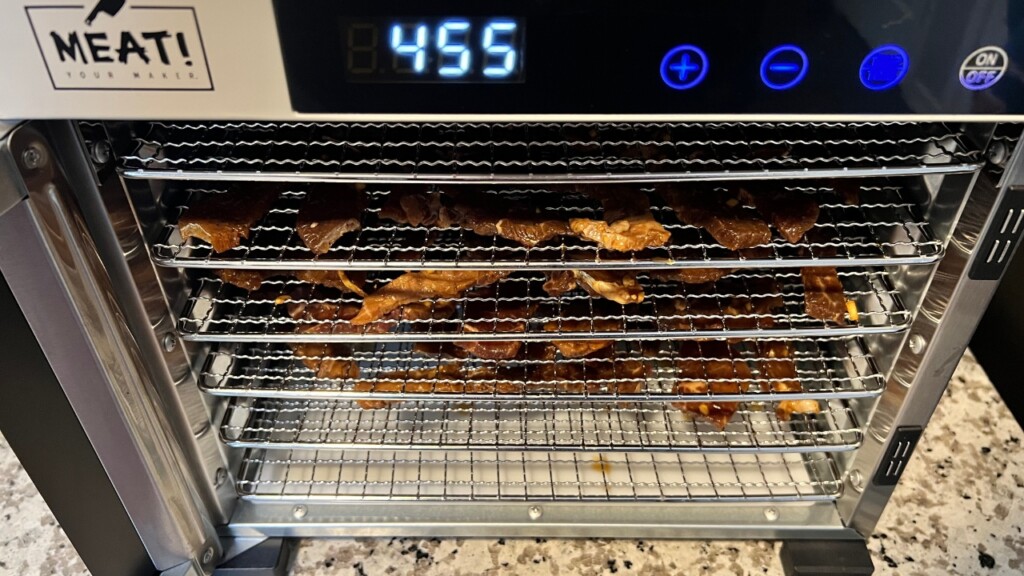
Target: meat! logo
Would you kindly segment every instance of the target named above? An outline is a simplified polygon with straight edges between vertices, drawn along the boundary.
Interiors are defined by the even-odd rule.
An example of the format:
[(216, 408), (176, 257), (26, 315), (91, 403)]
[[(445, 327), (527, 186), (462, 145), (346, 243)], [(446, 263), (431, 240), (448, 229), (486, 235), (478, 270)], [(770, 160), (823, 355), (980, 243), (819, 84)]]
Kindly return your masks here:
[(126, 5), (126, 0), (99, 0), (93, 5), (49, 5), (30, 6), (25, 9), (45, 65), (54, 88), (60, 90), (213, 90), (213, 84), (195, 10), (190, 6)]

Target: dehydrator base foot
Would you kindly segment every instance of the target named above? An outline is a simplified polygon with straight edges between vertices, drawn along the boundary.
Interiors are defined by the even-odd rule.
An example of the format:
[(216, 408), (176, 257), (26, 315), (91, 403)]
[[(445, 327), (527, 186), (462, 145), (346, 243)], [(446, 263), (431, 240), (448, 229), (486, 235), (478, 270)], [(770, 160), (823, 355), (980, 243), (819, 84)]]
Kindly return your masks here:
[(214, 570), (213, 576), (286, 576), (295, 553), (297, 540), (292, 538), (268, 538), (259, 544), (228, 560)]
[(780, 558), (785, 576), (870, 576), (875, 570), (865, 542), (861, 540), (785, 540), (781, 545)]

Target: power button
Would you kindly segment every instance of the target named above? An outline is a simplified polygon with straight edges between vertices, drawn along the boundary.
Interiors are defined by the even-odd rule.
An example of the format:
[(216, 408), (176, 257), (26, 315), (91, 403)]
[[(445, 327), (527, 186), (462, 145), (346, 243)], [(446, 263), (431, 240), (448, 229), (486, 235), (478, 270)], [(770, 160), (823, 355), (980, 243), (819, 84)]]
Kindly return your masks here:
[(987, 89), (997, 83), (1004, 75), (1008, 67), (1008, 58), (1006, 52), (998, 46), (988, 46), (977, 49), (968, 56), (961, 65), (959, 73), (960, 82), (965, 88), (975, 91)]

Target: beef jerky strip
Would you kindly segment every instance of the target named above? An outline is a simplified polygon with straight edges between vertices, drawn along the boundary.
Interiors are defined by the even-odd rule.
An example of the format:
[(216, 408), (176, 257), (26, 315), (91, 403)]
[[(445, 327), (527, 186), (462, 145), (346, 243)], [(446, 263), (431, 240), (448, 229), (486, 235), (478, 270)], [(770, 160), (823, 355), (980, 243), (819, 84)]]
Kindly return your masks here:
[(600, 201), (603, 211), (603, 220), (576, 218), (568, 220), (573, 233), (583, 239), (595, 242), (604, 249), (622, 252), (634, 251), (666, 245), (672, 235), (658, 222), (654, 219), (647, 194), (637, 189), (625, 187), (611, 188), (593, 185), (577, 186), (577, 191)]
[(757, 190), (740, 188), (740, 197), (744, 203), (755, 208), (758, 212), (768, 219), (785, 239), (791, 243), (798, 243), (807, 231), (811, 229), (817, 222), (819, 214), (819, 208), (818, 203), (812, 195), (801, 192), (790, 190)]
[(847, 309), (844, 289), (835, 268), (823, 267), (803, 267), (801, 273), (804, 288), (805, 308), (808, 316), (819, 319), (833, 322), (845, 326)]
[[(526, 331), (528, 319), (532, 317), (537, 308), (537, 304), (506, 304), (494, 309), (493, 305), (487, 302), (488, 310), (479, 310), (483, 303), (475, 302), (467, 307), (466, 318), (473, 321), (467, 321), (462, 325), (465, 333), (522, 333)], [(516, 357), (523, 344), (522, 340), (495, 341), (488, 340), (484, 341), (457, 341), (452, 343), (478, 358), (489, 359), (511, 359)]]
[(279, 297), (280, 303), (286, 303), (289, 316), (301, 323), (295, 332), (307, 334), (383, 334), (395, 328), (399, 322), (446, 318), (454, 314), (455, 306), (447, 302), (415, 302), (391, 310), (377, 321), (358, 326), (350, 321), (360, 309), (354, 304), (336, 304), (321, 302), (304, 302), (287, 295)]
[(547, 279), (543, 286), (546, 293), (554, 297), (559, 297), (579, 286), (593, 296), (607, 299), (623, 305), (643, 302), (645, 295), (644, 290), (636, 278), (636, 273), (624, 271), (582, 270), (552, 272), (547, 274)]
[(249, 238), (251, 228), (269, 211), (279, 194), (279, 190), (262, 184), (248, 186), (236, 186), (225, 192), (206, 194), (181, 215), (178, 222), (179, 229), (182, 239), (198, 238), (209, 243), (215, 252), (219, 253), (227, 251), (240, 245), (241, 241)]
[(513, 202), (499, 195), (487, 194), (485, 189), (477, 187), (461, 187), (448, 193), (457, 199), (451, 206), (442, 207), (438, 223), (442, 227), (458, 226), (471, 230), (475, 233), (484, 236), (498, 236), (516, 242), (528, 249), (559, 236), (572, 233), (566, 221), (548, 218), (536, 210), (532, 211), (519, 202)]
[[(760, 341), (756, 344), (761, 356), (759, 369), (763, 377), (770, 381), (762, 383), (762, 388), (768, 391), (783, 393), (797, 393), (802, 391), (802, 387), (798, 379), (798, 375), (791, 345), (784, 341)], [(780, 401), (776, 406), (776, 415), (781, 420), (789, 420), (792, 414), (815, 413), (821, 411), (817, 400), (788, 400)]]
[[(548, 332), (575, 332), (614, 331), (620, 329), (621, 325), (619, 321), (611, 319), (586, 319), (582, 320), (572, 320), (550, 321), (544, 324), (544, 330)], [(555, 340), (551, 343), (565, 358), (578, 358), (588, 356), (598, 351), (613, 346), (614, 340)]]
[(404, 305), (425, 300), (458, 298), (464, 292), (473, 287), (490, 285), (507, 276), (510, 272), (494, 271), (423, 271), (405, 273), (366, 297), (359, 312), (351, 321), (354, 325), (368, 324), (383, 317), (390, 312)]
[(334, 270), (297, 270), (293, 271), (279, 270), (222, 269), (214, 272), (222, 281), (242, 288), (249, 291), (256, 291), (266, 279), (276, 276), (293, 276), (301, 281), (333, 288), (343, 292), (351, 292), (363, 297), (367, 296), (361, 286), (365, 278), (365, 274), (358, 272), (346, 272)]
[(740, 208), (736, 200), (714, 191), (685, 189), (670, 185), (662, 189), (661, 193), (665, 200), (674, 210), (679, 220), (688, 225), (705, 229), (721, 245), (732, 250), (738, 250), (768, 243), (771, 239), (771, 233), (767, 224), (752, 212)]
[(771, 278), (751, 278), (746, 280), (746, 286), (740, 285), (751, 296), (716, 297), (708, 292), (722, 291), (729, 292), (732, 284), (719, 288), (712, 286), (692, 291), (690, 297), (673, 299), (663, 315), (676, 317), (662, 320), (669, 328), (679, 330), (746, 330), (771, 328), (774, 324), (773, 311), (784, 306), (784, 301), (778, 294), (778, 285)]
[[(461, 394), (519, 394), (523, 388), (522, 384), (507, 377), (502, 371), (491, 368), (480, 368), (465, 370), (457, 363), (451, 363), (432, 368), (387, 372), (379, 374), (375, 380), (357, 382), (354, 387), (355, 391), (418, 394), (444, 393)], [(357, 404), (366, 409), (381, 409), (399, 401), (389, 400), (357, 400)]]
[(334, 243), (346, 233), (357, 230), (361, 227), (361, 218), (367, 203), (364, 185), (356, 184), (345, 189), (334, 186), (330, 187), (323, 186), (313, 187), (306, 195), (299, 209), (296, 221), (297, 233), (305, 245), (316, 255), (326, 254)]
[(702, 284), (716, 281), (734, 272), (734, 269), (722, 268), (679, 268), (681, 269), (663, 270), (654, 270), (648, 274), (653, 278), (661, 281), (674, 282), (679, 282), (689, 284)]
[(378, 214), (380, 218), (387, 219), (402, 224), (414, 226), (431, 226), (437, 223), (441, 212), (441, 197), (440, 192), (409, 187), (394, 189), (389, 193), (385, 202)]
[[(681, 341), (678, 348), (679, 359), (676, 364), (678, 382), (676, 388), (678, 394), (736, 394), (747, 390), (752, 377), (750, 369), (742, 359), (735, 358), (731, 347), (724, 341)], [(739, 403), (734, 401), (712, 400), (695, 402), (673, 402), (672, 406), (692, 413), (715, 424), (720, 429), (724, 429), (738, 408)]]
[(339, 343), (298, 343), (289, 345), (297, 357), (310, 369), (314, 371), (317, 378), (328, 379), (354, 379), (359, 377), (359, 367), (357, 362), (351, 358), (352, 351), (349, 346)]

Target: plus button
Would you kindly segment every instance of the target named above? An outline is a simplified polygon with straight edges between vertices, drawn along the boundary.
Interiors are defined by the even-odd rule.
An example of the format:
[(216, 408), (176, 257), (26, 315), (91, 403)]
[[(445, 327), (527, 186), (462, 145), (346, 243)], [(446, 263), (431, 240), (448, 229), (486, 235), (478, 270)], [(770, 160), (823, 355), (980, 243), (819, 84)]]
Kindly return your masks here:
[(671, 64), (669, 68), (678, 73), (678, 79), (680, 83), (685, 83), (690, 72), (693, 71), (698, 71), (702, 69), (702, 66), (692, 63), (690, 53), (683, 53), (679, 62), (675, 64)]
[(661, 63), (661, 76), (666, 85), (677, 90), (686, 90), (694, 87), (701, 83), (707, 74), (708, 64), (706, 54), (698, 47), (691, 45), (682, 45), (674, 48), (666, 53)]

